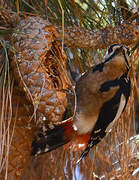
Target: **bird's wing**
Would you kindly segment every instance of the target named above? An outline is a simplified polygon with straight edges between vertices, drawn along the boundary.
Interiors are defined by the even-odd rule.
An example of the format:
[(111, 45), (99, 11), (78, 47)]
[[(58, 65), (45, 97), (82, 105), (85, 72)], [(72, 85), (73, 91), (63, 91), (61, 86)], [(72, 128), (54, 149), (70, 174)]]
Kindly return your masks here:
[(82, 153), (78, 161), (79, 162), (83, 157), (87, 155), (90, 149), (91, 148), (95, 145), (99, 143), (104, 136), (110, 131), (114, 123), (120, 116), (126, 106), (130, 93), (130, 80), (128, 80), (123, 76), (116, 82), (113, 81), (105, 83), (101, 86), (101, 92), (108, 91), (109, 87), (114, 83), (118, 85), (119, 87), (119, 88), (113, 97), (104, 103), (100, 110), (97, 121), (96, 122), (91, 133), (91, 135), (90, 139), (86, 148)]

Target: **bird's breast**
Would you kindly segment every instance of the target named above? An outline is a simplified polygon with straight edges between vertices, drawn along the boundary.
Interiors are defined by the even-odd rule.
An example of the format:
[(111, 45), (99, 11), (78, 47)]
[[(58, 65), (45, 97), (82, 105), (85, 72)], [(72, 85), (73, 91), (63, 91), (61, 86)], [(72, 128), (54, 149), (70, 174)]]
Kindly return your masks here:
[(84, 116), (84, 114), (80, 113), (81, 114), (76, 113), (76, 117), (74, 121), (73, 127), (75, 131), (78, 131), (78, 134), (85, 134), (91, 132), (93, 127), (94, 127), (95, 124), (98, 117), (98, 115), (95, 115), (95, 114), (91, 116)]

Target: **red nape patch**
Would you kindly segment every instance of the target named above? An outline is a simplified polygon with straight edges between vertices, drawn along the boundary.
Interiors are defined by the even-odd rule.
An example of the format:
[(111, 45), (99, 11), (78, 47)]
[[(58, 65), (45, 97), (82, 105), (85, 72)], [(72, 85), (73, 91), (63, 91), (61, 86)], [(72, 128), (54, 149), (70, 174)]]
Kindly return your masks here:
[(84, 150), (85, 149), (87, 145), (91, 135), (88, 133), (89, 134), (80, 135), (76, 135), (69, 144), (70, 144), (70, 149), (73, 151), (77, 151)]

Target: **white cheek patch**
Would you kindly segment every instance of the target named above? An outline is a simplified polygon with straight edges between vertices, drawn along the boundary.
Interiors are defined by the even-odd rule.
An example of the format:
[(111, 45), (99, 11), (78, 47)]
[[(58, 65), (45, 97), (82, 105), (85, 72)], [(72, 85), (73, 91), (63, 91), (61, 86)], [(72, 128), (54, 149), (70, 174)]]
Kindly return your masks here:
[(106, 132), (110, 132), (112, 127), (113, 127), (114, 123), (119, 119), (120, 115), (121, 115), (126, 103), (126, 99), (124, 95), (122, 94), (121, 96), (120, 103), (117, 113), (114, 119), (109, 125), (106, 130)]

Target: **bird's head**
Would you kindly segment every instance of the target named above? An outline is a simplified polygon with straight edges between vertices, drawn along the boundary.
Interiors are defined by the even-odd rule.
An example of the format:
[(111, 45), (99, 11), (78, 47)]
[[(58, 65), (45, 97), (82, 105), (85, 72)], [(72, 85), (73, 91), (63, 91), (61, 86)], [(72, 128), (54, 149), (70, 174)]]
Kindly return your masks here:
[(107, 62), (112, 61), (112, 60), (117, 58), (118, 57), (122, 57), (122, 60), (123, 58), (125, 64), (126, 64), (127, 69), (129, 69), (129, 58), (130, 52), (127, 46), (119, 44), (114, 44), (112, 45), (108, 48), (108, 49), (104, 58), (104, 62)]

